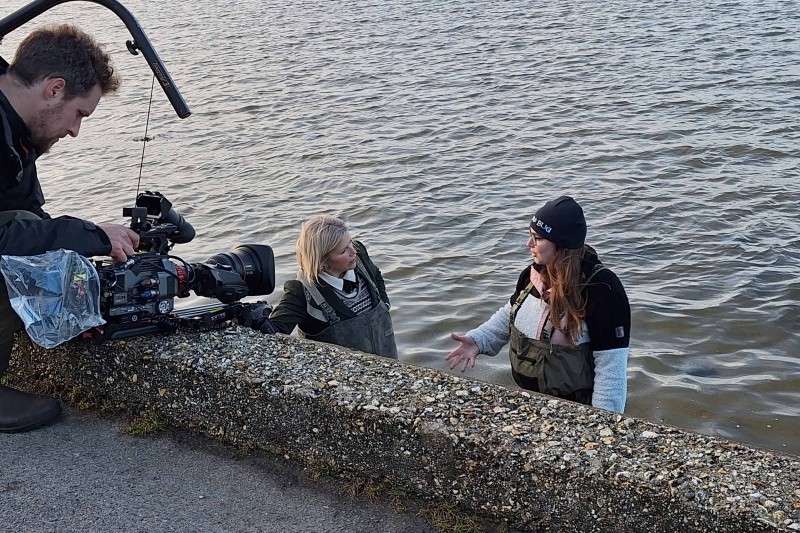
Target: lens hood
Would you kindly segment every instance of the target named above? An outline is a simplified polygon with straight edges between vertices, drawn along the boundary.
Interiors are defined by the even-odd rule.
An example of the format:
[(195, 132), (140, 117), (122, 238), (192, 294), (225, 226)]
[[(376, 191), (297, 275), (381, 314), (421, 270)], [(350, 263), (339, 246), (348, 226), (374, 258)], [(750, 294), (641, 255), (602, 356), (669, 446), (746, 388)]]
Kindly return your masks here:
[(238, 273), (248, 286), (249, 295), (264, 295), (271, 294), (275, 287), (275, 264), (273, 251), (270, 246), (259, 244), (243, 244), (237, 246), (230, 252), (216, 254), (210, 257), (208, 262), (228, 266)]

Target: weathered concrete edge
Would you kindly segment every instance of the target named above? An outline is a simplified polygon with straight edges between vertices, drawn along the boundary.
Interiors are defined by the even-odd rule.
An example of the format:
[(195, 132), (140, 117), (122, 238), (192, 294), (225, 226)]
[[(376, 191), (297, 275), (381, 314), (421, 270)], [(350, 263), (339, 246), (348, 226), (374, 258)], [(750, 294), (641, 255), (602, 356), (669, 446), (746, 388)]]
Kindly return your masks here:
[(421, 497), (456, 502), (465, 510), (508, 521), (512, 528), (542, 531), (800, 531), (800, 459), (574, 404), (412, 365), (283, 336), (267, 336), (245, 329), (151, 336), (102, 344), (81, 340), (46, 351), (20, 336), (13, 371), (17, 385), (69, 398), (77, 391), (131, 410), (155, 409), (171, 424), (235, 444), (250, 444), (333, 472), (355, 474), (400, 487)]

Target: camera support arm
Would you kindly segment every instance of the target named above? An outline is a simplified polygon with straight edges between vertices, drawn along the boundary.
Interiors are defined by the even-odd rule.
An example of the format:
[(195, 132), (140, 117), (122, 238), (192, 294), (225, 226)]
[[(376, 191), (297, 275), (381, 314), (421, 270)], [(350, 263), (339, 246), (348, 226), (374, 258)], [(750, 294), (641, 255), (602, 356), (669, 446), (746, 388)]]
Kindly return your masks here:
[[(161, 60), (144, 32), (132, 14), (116, 0), (84, 0), (102, 5), (115, 13), (123, 22), (131, 33), (134, 41), (127, 41), (126, 45), (131, 54), (137, 55), (140, 50), (179, 117), (186, 118), (192, 113), (175, 85)], [(0, 43), (5, 35), (18, 28), (43, 12), (59, 4), (75, 0), (35, 0), (22, 8), (0, 20)], [(0, 73), (6, 70), (8, 63), (0, 56)]]

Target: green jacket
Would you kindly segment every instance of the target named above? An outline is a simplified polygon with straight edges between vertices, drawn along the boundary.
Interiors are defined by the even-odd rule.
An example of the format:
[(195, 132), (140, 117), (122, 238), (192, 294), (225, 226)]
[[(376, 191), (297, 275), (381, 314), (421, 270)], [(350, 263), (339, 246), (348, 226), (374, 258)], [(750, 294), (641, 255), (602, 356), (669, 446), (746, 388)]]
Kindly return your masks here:
[[(305, 333), (309, 335), (316, 335), (328, 327), (328, 323), (312, 317), (308, 312), (308, 303), (302, 283), (297, 279), (286, 281), (284, 285), (284, 294), (280, 301), (270, 314), (270, 320), (279, 332), (288, 334), (292, 332), (296, 326)], [(373, 309), (380, 300), (390, 305), (383, 278), (380, 271), (371, 260), (364, 245), (358, 241), (354, 241), (356, 252), (367, 271), (372, 277), (378, 290), (377, 295), (368, 283)], [(344, 321), (357, 315), (346, 306), (336, 294), (335, 289), (323, 281), (316, 285), (327, 302)]]

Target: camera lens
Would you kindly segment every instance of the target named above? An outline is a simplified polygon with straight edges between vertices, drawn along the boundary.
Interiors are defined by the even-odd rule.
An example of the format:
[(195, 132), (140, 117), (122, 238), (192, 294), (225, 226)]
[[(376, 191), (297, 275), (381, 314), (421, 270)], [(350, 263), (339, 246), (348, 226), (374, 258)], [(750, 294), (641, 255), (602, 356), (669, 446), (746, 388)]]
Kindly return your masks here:
[(264, 295), (272, 293), (275, 287), (275, 271), (274, 254), (270, 246), (255, 244), (237, 245), (231, 252), (215, 254), (208, 259), (207, 263), (222, 265), (227, 265), (243, 279), (247, 285), (249, 295)]

